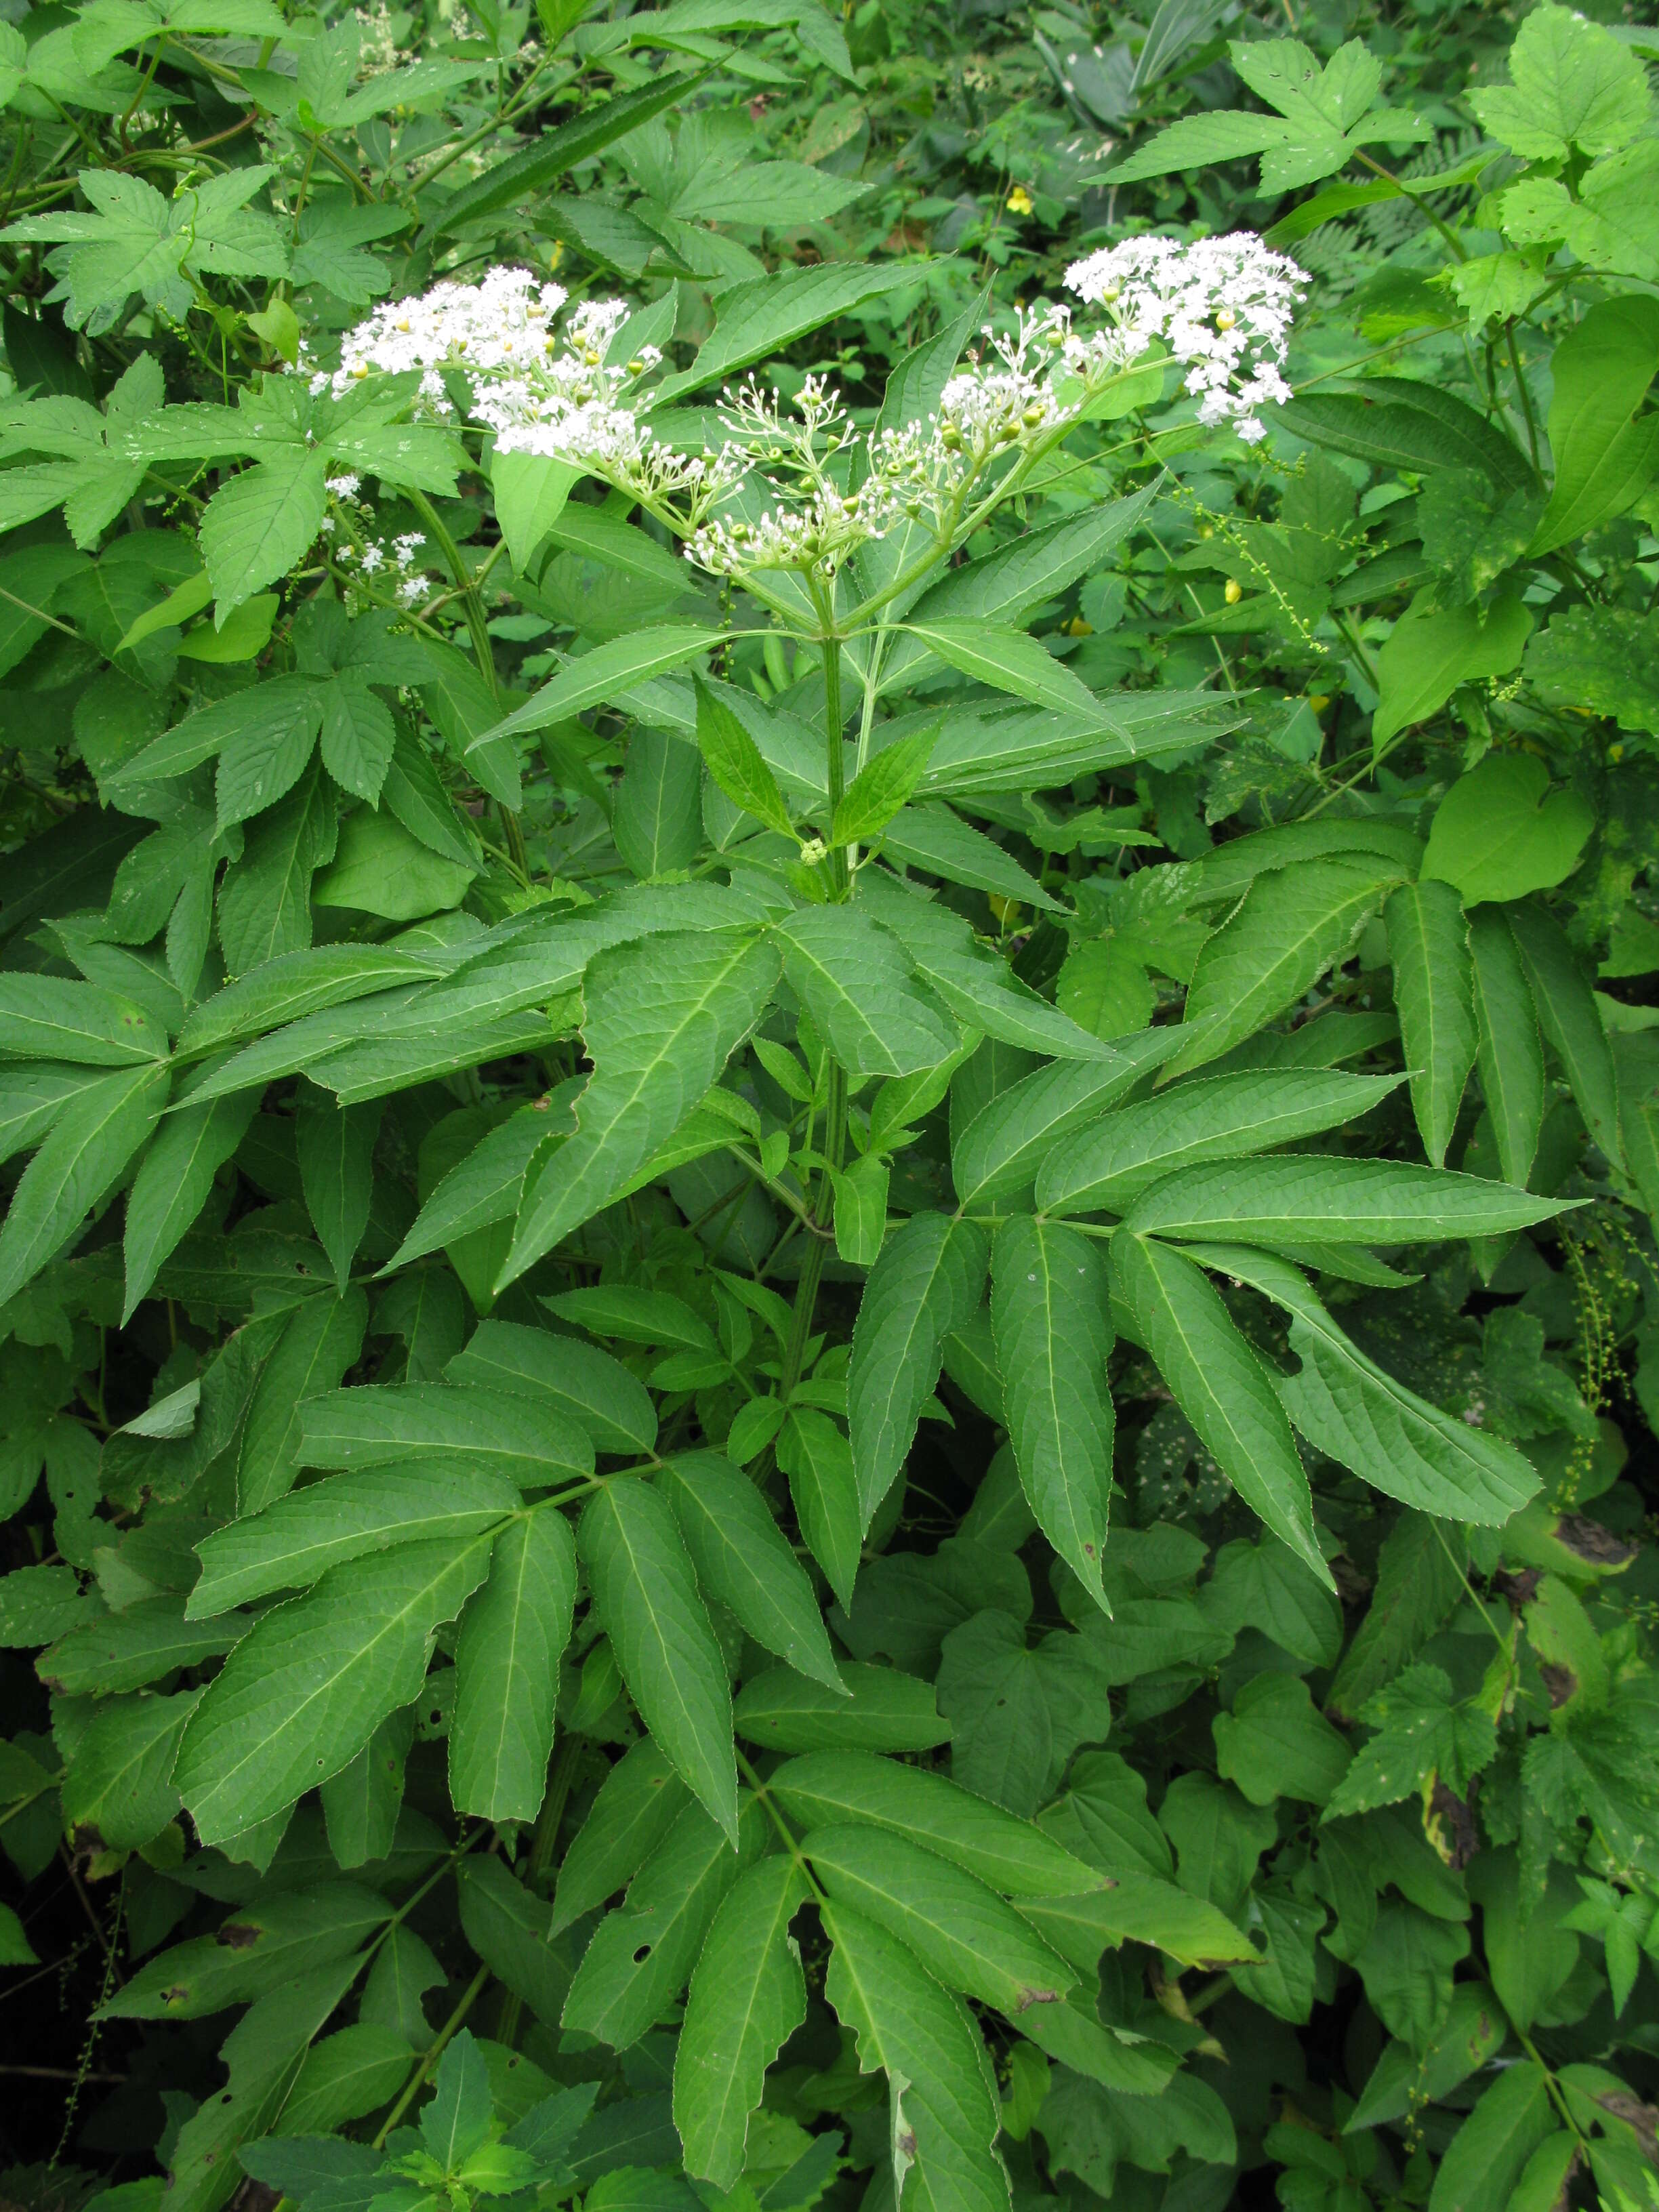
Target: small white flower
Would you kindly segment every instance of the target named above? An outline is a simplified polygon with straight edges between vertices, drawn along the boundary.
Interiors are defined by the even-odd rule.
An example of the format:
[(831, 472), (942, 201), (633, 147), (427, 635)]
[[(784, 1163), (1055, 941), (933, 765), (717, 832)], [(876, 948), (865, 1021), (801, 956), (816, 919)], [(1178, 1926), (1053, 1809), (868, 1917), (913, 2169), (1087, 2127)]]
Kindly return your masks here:
[(1231, 422), (1248, 443), (1266, 434), (1258, 410), (1291, 397), (1281, 373), (1296, 307), (1305, 295), (1306, 274), (1291, 258), (1268, 249), (1255, 234), (1241, 232), (1188, 244), (1164, 237), (1136, 237), (1092, 254), (1068, 268), (1065, 283), (1086, 303), (1103, 306), (1122, 340), (1138, 339), (1141, 349), (1158, 338), (1187, 368), (1186, 390), (1201, 398), (1200, 421), (1213, 426)]
[(352, 499), (356, 494), (360, 486), (360, 478), (356, 474), (344, 473), (326, 479), (326, 489), (335, 498), (342, 500)]

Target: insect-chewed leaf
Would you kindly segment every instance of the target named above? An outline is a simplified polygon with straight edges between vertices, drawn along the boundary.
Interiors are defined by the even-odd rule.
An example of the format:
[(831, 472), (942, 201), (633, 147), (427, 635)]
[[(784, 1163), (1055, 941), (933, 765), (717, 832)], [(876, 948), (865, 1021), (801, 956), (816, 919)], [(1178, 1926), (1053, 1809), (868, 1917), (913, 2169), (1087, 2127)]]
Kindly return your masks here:
[(651, 1732), (735, 1848), (737, 1840), (737, 1784), (727, 1674), (671, 1508), (658, 1492), (635, 1476), (613, 1479), (588, 1502), (580, 1523), (579, 1543), (599, 1618), (610, 1637), (625, 1685)]
[(561, 1866), (549, 1932), (556, 1935), (611, 1896), (632, 1875), (663, 1840), (691, 1797), (658, 1744), (646, 1735), (629, 1749), (606, 1776)]
[(1104, 1365), (1113, 1341), (1106, 1267), (1093, 1243), (1060, 1224), (1016, 1215), (1000, 1227), (993, 1250), (991, 1310), (998, 1370), (1002, 1378), (1007, 1423), (1022, 1486), (1042, 1531), (1102, 1607), (1106, 1606), (1102, 1575), (1109, 1507), (1115, 1422)]
[(820, 1611), (809, 1580), (752, 1481), (718, 1453), (696, 1451), (669, 1461), (658, 1480), (671, 1505), (703, 1589), (729, 1607), (751, 1638), (805, 1674), (838, 1692), (841, 1685)]
[(766, 2069), (806, 2014), (806, 1992), (798, 1951), (788, 1932), (791, 1919), (808, 1898), (806, 1881), (793, 1860), (775, 1856), (748, 1869), (721, 1903), (693, 1973), (674, 2063), (674, 2113), (690, 2171), (724, 2189), (734, 2187), (742, 2172), (750, 2116), (761, 2100)]
[(191, 2019), (209, 2015), (232, 2003), (247, 2002), (354, 1952), (391, 1917), (391, 1908), (380, 1896), (361, 1884), (336, 1880), (273, 1897), (234, 1911), (213, 1936), (195, 1938), (148, 1961), (100, 2008), (104, 2016), (135, 2019)]
[(777, 1769), (768, 1783), (769, 1792), (807, 1830), (854, 1820), (889, 1831), (951, 1860), (1008, 1897), (1082, 1893), (1102, 1887), (1107, 1878), (1063, 1849), (1040, 1828), (1017, 1818), (935, 1773), (860, 1752), (825, 1752), (793, 1758)]
[(932, 1684), (890, 1667), (844, 1662), (838, 1672), (845, 1692), (841, 1695), (787, 1668), (771, 1668), (746, 1680), (733, 1704), (736, 1731), (753, 1743), (786, 1752), (851, 1749), (887, 1753), (927, 1750), (949, 1741), (951, 1727), (939, 1714)]
[(301, 1409), (298, 1459), (307, 1466), (353, 1468), (420, 1461), (449, 1462), (493, 1469), (526, 1487), (541, 1486), (592, 1473), (594, 1449), (585, 1431), (538, 1407), (523, 1395), (470, 1383), (410, 1383), (332, 1390), (309, 1400)]
[(1247, 1157), (1329, 1128), (1365, 1112), (1397, 1086), (1398, 1077), (1372, 1078), (1338, 1071), (1282, 1069), (1222, 1074), (1186, 1083), (1103, 1116), (1057, 1146), (1044, 1161), (1036, 1182), (1036, 1203), (1047, 1212), (1064, 1215), (1104, 1210), (1120, 1212), (1163, 1175), (1199, 1161)]
[(1401, 886), (1390, 896), (1384, 910), (1395, 991), (1415, 1116), (1428, 1159), (1437, 1168), (1443, 1165), (1465, 1086), (1476, 1056), (1477, 1036), (1467, 933), (1461, 900), (1449, 884), (1429, 880)]
[(221, 1843), (284, 1808), (349, 1762), (386, 1715), (420, 1695), (432, 1631), (453, 1618), (487, 1571), (492, 1538), (483, 1533), (461, 1542), (439, 1540), (405, 1545), (334, 1568), (309, 1595), (275, 1607), (241, 1643), (212, 1683), (186, 1730), (175, 1778), (203, 1843)]
[(963, 2002), (936, 1982), (902, 1941), (842, 1902), (820, 1909), (833, 1946), (825, 1991), (837, 2014), (856, 2036), (861, 2068), (887, 2072), (891, 2098), (895, 2201), (910, 2194), (934, 2212), (1007, 2212), (1012, 2200), (1007, 2174), (993, 2147), (1000, 2118), (983, 2041)]
[(493, 1820), (534, 1820), (544, 1796), (552, 1744), (560, 1661), (569, 1638), (577, 1582), (574, 1545), (568, 1525), (558, 1512), (545, 1509), (514, 1521), (497, 1539), (487, 1581), (471, 1597), (462, 1617), (455, 1656), (456, 1693), (449, 1739), (449, 1787), (456, 1810)]
[(779, 957), (775, 945), (748, 931), (662, 934), (600, 954), (589, 966), (584, 987), (588, 1011), (583, 1034), (594, 1071), (576, 1103), (576, 1130), (526, 1191), (503, 1281), (511, 1281), (612, 1199), (651, 1158), (715, 1082), (731, 1054), (759, 1019), (778, 977)]
[(1131, 1232), (1127, 1224), (1112, 1241), (1113, 1281), (1182, 1412), (1246, 1504), (1329, 1585), (1333, 1584), (1315, 1533), (1310, 1489), (1286, 1418), (1266, 1366), (1230, 1317), (1224, 1303), (1199, 1267), (1183, 1255)]
[(565, 2027), (580, 2029), (621, 2051), (639, 2039), (683, 1990), (720, 1902), (746, 1866), (760, 1856), (772, 1831), (758, 1802), (745, 1795), (740, 1819), (733, 1822), (734, 1844), (696, 1805), (683, 1808), (668, 1834), (635, 1875), (625, 1900), (601, 1920), (582, 1958), (561, 2015)]
[(44, 975), (11, 975), (0, 979), (0, 1059), (41, 1060), (118, 1067), (152, 1062), (166, 1056), (167, 1037), (154, 1018), (135, 1003), (99, 986), (78, 981)]
[(938, 1981), (1017, 2019), (1030, 2007), (1057, 2002), (1076, 1979), (1062, 1959), (1034, 1937), (1029, 1924), (988, 1885), (960, 1866), (892, 1832), (857, 1822), (813, 1830), (803, 1846), (821, 1883), (836, 1903), (851, 1906), (902, 1940)]
[(925, 1212), (890, 1236), (866, 1282), (855, 1326), (848, 1376), (848, 1411), (853, 1457), (865, 1528), (896, 1477), (908, 1453), (921, 1411), (939, 1377), (944, 1339), (977, 1310), (988, 1263), (988, 1243), (984, 1231), (970, 1221)]
[(1399, 1244), (1510, 1233), (1555, 1216), (1572, 1202), (1537, 1197), (1484, 1178), (1389, 1160), (1293, 1154), (1284, 1158), (1202, 1164), (1175, 1171), (1144, 1193), (1130, 1208), (1123, 1224), (1132, 1234), (1269, 1244)]

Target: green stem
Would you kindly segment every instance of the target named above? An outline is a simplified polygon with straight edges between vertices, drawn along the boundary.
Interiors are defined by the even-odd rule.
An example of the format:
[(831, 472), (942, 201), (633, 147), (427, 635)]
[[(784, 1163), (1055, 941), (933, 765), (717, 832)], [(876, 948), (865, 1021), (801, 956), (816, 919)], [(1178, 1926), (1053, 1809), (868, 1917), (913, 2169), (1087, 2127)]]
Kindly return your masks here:
[(1505, 325), (1505, 341), (1512, 373), (1527, 433), (1531, 459), (1535, 471), (1540, 465), (1540, 449), (1538, 432), (1531, 397), (1522, 369), (1516, 338), (1513, 321)]
[[(834, 1203), (833, 1174), (843, 1162), (847, 1136), (848, 1093), (846, 1072), (831, 1060), (829, 1064), (823, 1159), (808, 1227), (816, 1231), (803, 1255), (780, 1381), (780, 1395), (786, 1403), (799, 1379), (812, 1329), (817, 1291), (826, 1258)], [(844, 791), (843, 728), (840, 637), (833, 634), (832, 610), (826, 604), (820, 608), (824, 635), (821, 637), (825, 701), (826, 761), (830, 808), (832, 817)], [(836, 847), (830, 855), (834, 900), (844, 902), (851, 887), (847, 849)]]
[(421, 2057), (404, 2087), (373, 2141), (372, 2148), (380, 2150), (435, 2067), (448, 2042), (459, 2030), (491, 1977), (488, 1966), (479, 1968), (427, 2052)]

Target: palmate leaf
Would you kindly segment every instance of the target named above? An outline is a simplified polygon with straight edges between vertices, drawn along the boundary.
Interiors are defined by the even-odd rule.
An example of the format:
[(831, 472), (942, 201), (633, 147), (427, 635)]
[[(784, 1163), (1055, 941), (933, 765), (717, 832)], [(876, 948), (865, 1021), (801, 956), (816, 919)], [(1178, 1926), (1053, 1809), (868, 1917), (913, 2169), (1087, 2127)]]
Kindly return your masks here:
[(693, 1973), (675, 2059), (674, 2112), (689, 2171), (724, 2188), (732, 2188), (741, 2174), (750, 2117), (761, 2100), (766, 2069), (806, 2014), (806, 1991), (798, 1950), (788, 1932), (790, 1921), (809, 1897), (805, 1876), (793, 1859), (775, 1856), (747, 1870), (721, 1903)]

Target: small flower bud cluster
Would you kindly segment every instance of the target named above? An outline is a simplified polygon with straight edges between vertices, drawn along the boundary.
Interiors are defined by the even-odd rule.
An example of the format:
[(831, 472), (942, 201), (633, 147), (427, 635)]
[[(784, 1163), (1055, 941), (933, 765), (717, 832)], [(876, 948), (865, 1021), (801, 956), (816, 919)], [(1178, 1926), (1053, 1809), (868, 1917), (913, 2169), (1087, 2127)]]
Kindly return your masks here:
[(1199, 420), (1212, 426), (1230, 422), (1248, 443), (1266, 434), (1258, 409), (1291, 398), (1282, 373), (1293, 314), (1306, 289), (1305, 274), (1295, 261), (1267, 247), (1255, 234), (1242, 232), (1188, 244), (1162, 237), (1131, 238), (1071, 265), (1066, 284), (1086, 303), (1103, 307), (1121, 334), (1138, 336), (1143, 347), (1158, 338), (1188, 368), (1185, 389), (1202, 396)]
[(868, 468), (857, 490), (847, 487), (844, 465), (831, 475), (831, 465), (857, 443), (857, 434), (836, 391), (821, 378), (808, 376), (792, 403), (799, 421), (786, 419), (777, 394), (751, 379), (738, 390), (725, 392), (723, 419), (732, 435), (715, 463), (728, 483), (734, 483), (756, 464), (760, 479), (777, 503), (752, 521), (732, 514), (714, 516), (692, 535), (686, 549), (689, 558), (715, 573), (731, 575), (767, 569), (795, 569), (834, 576), (856, 547), (882, 536), (899, 509), (888, 480)]
[(427, 542), (423, 533), (413, 531), (391, 538), (368, 534), (375, 516), (373, 506), (359, 495), (359, 477), (348, 472), (327, 479), (326, 488), (335, 503), (349, 511), (348, 527), (355, 534), (341, 538), (338, 518), (332, 513), (325, 515), (319, 528), (335, 568), (365, 581), (380, 576), (392, 583), (396, 603), (410, 610), (424, 605), (433, 586), (421, 568), (419, 556)]

